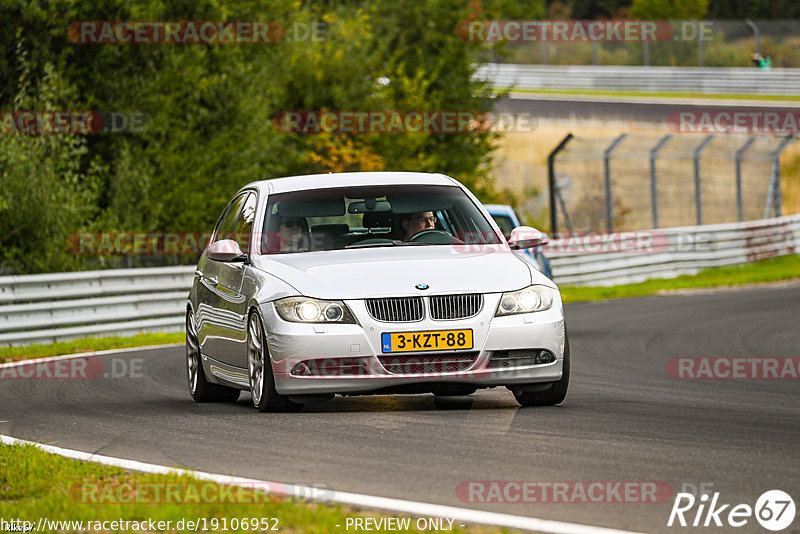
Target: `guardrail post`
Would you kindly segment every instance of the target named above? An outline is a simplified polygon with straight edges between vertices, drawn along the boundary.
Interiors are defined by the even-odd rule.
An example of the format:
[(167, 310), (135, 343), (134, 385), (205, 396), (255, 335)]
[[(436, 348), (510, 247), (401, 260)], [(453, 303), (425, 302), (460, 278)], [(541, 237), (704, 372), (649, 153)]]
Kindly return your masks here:
[(651, 182), (650, 186), (651, 192), (652, 222), (653, 229), (659, 228), (658, 211), (657, 178), (656, 159), (658, 153), (668, 141), (672, 138), (672, 134), (667, 134), (659, 140), (657, 144), (651, 149), (649, 157), (650, 163), (650, 174)]
[(695, 195), (696, 213), (696, 225), (702, 225), (702, 201), (701, 186), (700, 165), (699, 161), (701, 152), (704, 150), (713, 139), (715, 135), (711, 134), (706, 137), (694, 150), (693, 156), (694, 170)]
[(744, 220), (743, 211), (743, 201), (741, 175), (741, 162), (744, 154), (755, 141), (755, 137), (751, 137), (741, 148), (736, 151), (735, 158), (736, 191), (738, 221), (740, 222)]
[(557, 154), (563, 150), (567, 144), (573, 137), (573, 133), (568, 133), (548, 156), (548, 170), (549, 192), (550, 214), (550, 231), (554, 239), (557, 233), (557, 216), (556, 191), (555, 160)]
[(785, 138), (781, 142), (771, 156), (772, 161), (769, 188), (765, 210), (764, 218), (768, 218), (774, 205), (774, 216), (779, 217), (782, 215), (782, 197), (780, 183), (780, 155), (785, 148), (794, 140), (794, 136), (790, 134)]
[(622, 134), (614, 140), (604, 152), (604, 169), (606, 216), (606, 231), (609, 233), (613, 232), (613, 201), (611, 184), (610, 159), (612, 153), (627, 136), (627, 134)]

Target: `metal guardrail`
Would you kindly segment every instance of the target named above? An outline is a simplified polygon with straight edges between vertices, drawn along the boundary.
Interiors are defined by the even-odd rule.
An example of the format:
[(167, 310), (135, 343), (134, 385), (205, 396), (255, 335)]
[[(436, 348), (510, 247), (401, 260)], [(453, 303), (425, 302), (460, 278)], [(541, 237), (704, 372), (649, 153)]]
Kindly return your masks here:
[(600, 66), (573, 66), (506, 64), (490, 63), (479, 67), (476, 78), (489, 79), (498, 87), (512, 87), (518, 89), (561, 89), (659, 92), (683, 92), (697, 94), (751, 94), (774, 95), (800, 95), (800, 69), (714, 68), (688, 67)]
[[(694, 274), (705, 268), (743, 264), (771, 257), (800, 253), (800, 214), (755, 221), (627, 232), (615, 234), (580, 235), (554, 240), (544, 251), (550, 260), (556, 282), (565, 285), (594, 285), (605, 286), (640, 282), (652, 278), (670, 278), (685, 274)], [(625, 241), (629, 243), (628, 252), (617, 251)], [(638, 239), (645, 243), (639, 247), (634, 242)], [(606, 243), (606, 252), (602, 250), (602, 241)]]
[(111, 270), (0, 277), (0, 346), (46, 343), (84, 337), (111, 335), (133, 335), (143, 332), (179, 332), (183, 330), (185, 302), (194, 276), (195, 266)]
[[(90, 336), (132, 335), (144, 332), (179, 332), (183, 330), (185, 302), (194, 276), (195, 266), (115, 270), (0, 277), (0, 346), (46, 343)], [(797, 253), (800, 249), (800, 214), (758, 221), (622, 233), (606, 236), (606, 241), (619, 243), (631, 236), (642, 235), (651, 239), (654, 247), (630, 252), (609, 252), (587, 250), (585, 236), (553, 240), (547, 250), (558, 284), (603, 285), (637, 282), (650, 278), (665, 278), (694, 273), (708, 267), (742, 264), (768, 257)]]

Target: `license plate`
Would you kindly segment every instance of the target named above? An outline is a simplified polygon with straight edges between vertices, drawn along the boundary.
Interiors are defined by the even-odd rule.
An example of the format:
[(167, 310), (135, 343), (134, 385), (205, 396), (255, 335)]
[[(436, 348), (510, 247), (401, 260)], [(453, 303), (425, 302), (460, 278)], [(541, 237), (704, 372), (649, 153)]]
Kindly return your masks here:
[(457, 330), (389, 333), (382, 333), (382, 353), (395, 352), (469, 349), (473, 348), (473, 331), (469, 329)]

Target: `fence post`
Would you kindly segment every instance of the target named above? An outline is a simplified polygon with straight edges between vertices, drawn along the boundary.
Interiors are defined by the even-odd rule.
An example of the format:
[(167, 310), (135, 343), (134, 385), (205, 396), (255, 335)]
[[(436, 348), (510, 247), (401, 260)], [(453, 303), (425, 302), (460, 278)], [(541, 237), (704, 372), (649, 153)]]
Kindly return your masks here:
[(735, 158), (736, 199), (737, 203), (738, 221), (741, 222), (744, 220), (743, 209), (743, 201), (741, 175), (741, 162), (744, 154), (755, 141), (755, 137), (750, 137), (741, 148), (736, 151)]
[(702, 27), (700, 22), (695, 21), (695, 27), (697, 32), (698, 44), (698, 66), (703, 68), (704, 64), (704, 48)]
[(699, 158), (702, 151), (713, 139), (715, 135), (711, 134), (706, 137), (694, 150), (693, 158), (694, 164), (695, 199), (696, 209), (696, 225), (702, 225), (702, 205), (701, 182)]
[(558, 153), (564, 149), (567, 144), (573, 137), (573, 133), (568, 133), (548, 156), (548, 170), (549, 192), (550, 214), (550, 232), (553, 238), (556, 238), (557, 232), (557, 224), (556, 185), (555, 166), (555, 159)]
[(604, 171), (606, 214), (606, 231), (609, 233), (613, 232), (613, 201), (611, 184), (610, 163), (610, 158), (612, 153), (627, 136), (627, 134), (622, 134), (612, 142), (604, 152)]
[(649, 157), (650, 161), (651, 195), (652, 221), (652, 225), (654, 229), (659, 228), (658, 213), (657, 177), (656, 166), (656, 158), (658, 153), (668, 141), (672, 138), (672, 134), (667, 134), (661, 138), (655, 146), (651, 149)]
[(765, 210), (764, 218), (768, 218), (774, 205), (774, 216), (779, 217), (782, 215), (782, 196), (780, 186), (780, 155), (785, 148), (794, 140), (794, 136), (790, 134), (785, 138), (781, 142), (771, 156), (772, 161), (771, 172), (767, 202)]
[(754, 42), (755, 54), (760, 55), (760, 36), (758, 27), (749, 19), (745, 19), (746, 24), (748, 25), (753, 32)]

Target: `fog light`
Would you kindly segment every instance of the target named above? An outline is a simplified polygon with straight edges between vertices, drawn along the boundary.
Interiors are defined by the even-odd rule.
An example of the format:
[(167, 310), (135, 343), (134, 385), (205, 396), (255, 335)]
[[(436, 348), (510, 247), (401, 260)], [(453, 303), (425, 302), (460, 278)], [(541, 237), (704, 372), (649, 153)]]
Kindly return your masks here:
[(539, 351), (535, 358), (535, 364), (546, 364), (551, 363), (555, 361), (555, 356), (548, 351), (543, 350)]
[(304, 362), (300, 362), (293, 367), (290, 373), (295, 376), (306, 376), (312, 373), (309, 368)]

